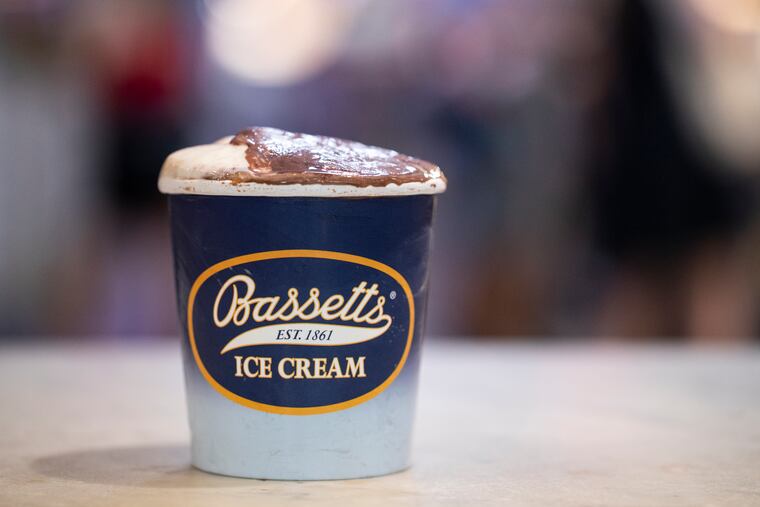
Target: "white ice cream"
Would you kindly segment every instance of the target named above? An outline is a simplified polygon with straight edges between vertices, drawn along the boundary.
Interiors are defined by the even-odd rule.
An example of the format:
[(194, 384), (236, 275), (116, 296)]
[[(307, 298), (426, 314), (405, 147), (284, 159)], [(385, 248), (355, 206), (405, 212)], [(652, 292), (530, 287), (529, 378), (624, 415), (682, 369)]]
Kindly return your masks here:
[(261, 196), (346, 197), (377, 197), (443, 193), (446, 189), (446, 180), (438, 167), (428, 172), (428, 181), (363, 187), (348, 185), (322, 184), (268, 184), (252, 182), (233, 182), (230, 176), (237, 172), (247, 171), (249, 166), (246, 157), (246, 146), (229, 144), (229, 137), (212, 144), (194, 146), (176, 151), (167, 158), (161, 170), (157, 188), (163, 193), (170, 194), (220, 195), (229, 196)]

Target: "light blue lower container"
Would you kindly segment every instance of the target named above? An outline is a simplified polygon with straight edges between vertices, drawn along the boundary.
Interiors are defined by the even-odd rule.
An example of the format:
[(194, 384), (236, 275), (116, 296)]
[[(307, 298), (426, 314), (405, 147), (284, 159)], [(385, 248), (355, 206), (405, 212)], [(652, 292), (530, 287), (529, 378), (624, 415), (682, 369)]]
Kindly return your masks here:
[(192, 437), (191, 449), (193, 465), (202, 470), (218, 474), (251, 478), (289, 480), (320, 480), (371, 477), (400, 471), (410, 466), (410, 449), (415, 403), (415, 387), (401, 377), (377, 397), (349, 409), (325, 414), (302, 416), (281, 415), (255, 411), (226, 399), (213, 390), (197, 372), (192, 364), (186, 364), (189, 418)]

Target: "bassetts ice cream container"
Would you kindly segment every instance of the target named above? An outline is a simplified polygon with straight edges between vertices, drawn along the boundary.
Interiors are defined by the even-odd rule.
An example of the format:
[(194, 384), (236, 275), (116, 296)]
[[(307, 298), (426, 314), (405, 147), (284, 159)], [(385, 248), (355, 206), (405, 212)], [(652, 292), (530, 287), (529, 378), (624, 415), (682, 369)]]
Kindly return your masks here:
[(184, 337), (182, 343), (193, 465), (213, 473), (252, 478), (306, 480), (370, 477), (398, 471), (408, 467), (429, 278), (428, 261), (435, 196), (446, 189), (446, 178), (436, 165), (395, 152), (339, 139), (286, 132), (269, 128), (250, 128), (216, 143), (187, 148), (169, 155), (160, 173), (159, 188), (169, 199), (179, 315)]

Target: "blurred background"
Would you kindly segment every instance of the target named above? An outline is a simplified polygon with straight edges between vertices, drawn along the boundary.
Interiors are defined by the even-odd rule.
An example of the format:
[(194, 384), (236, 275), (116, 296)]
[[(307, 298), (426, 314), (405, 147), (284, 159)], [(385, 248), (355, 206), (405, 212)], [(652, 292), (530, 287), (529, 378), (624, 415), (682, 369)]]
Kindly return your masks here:
[(209, 142), (252, 124), (348, 138), (388, 147), (441, 164), (451, 185), (439, 202), (429, 320), (430, 334), (532, 337), (541, 339), (754, 341), (760, 327), (760, 224), (756, 202), (760, 169), (760, 0), (10, 0), (0, 0), (0, 336), (9, 341), (29, 335), (105, 337), (112, 340), (155, 339), (177, 334), (166, 206), (154, 184), (165, 155), (182, 146)]

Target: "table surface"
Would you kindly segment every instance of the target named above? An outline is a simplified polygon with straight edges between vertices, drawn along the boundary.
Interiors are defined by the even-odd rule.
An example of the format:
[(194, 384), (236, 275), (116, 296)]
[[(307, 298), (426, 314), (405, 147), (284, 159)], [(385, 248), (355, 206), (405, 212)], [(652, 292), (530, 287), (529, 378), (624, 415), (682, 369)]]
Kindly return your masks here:
[(713, 349), (677, 347), (566, 345), (517, 345), (489, 342), (431, 340), (425, 349), (412, 469), (382, 478), (320, 482), (288, 482), (236, 479), (207, 474), (190, 467), (181, 369), (177, 344), (142, 341), (110, 345), (5, 345), (0, 350), (0, 505), (223, 506), (244, 505), (512, 505), (731, 506), (760, 505), (760, 348)]

